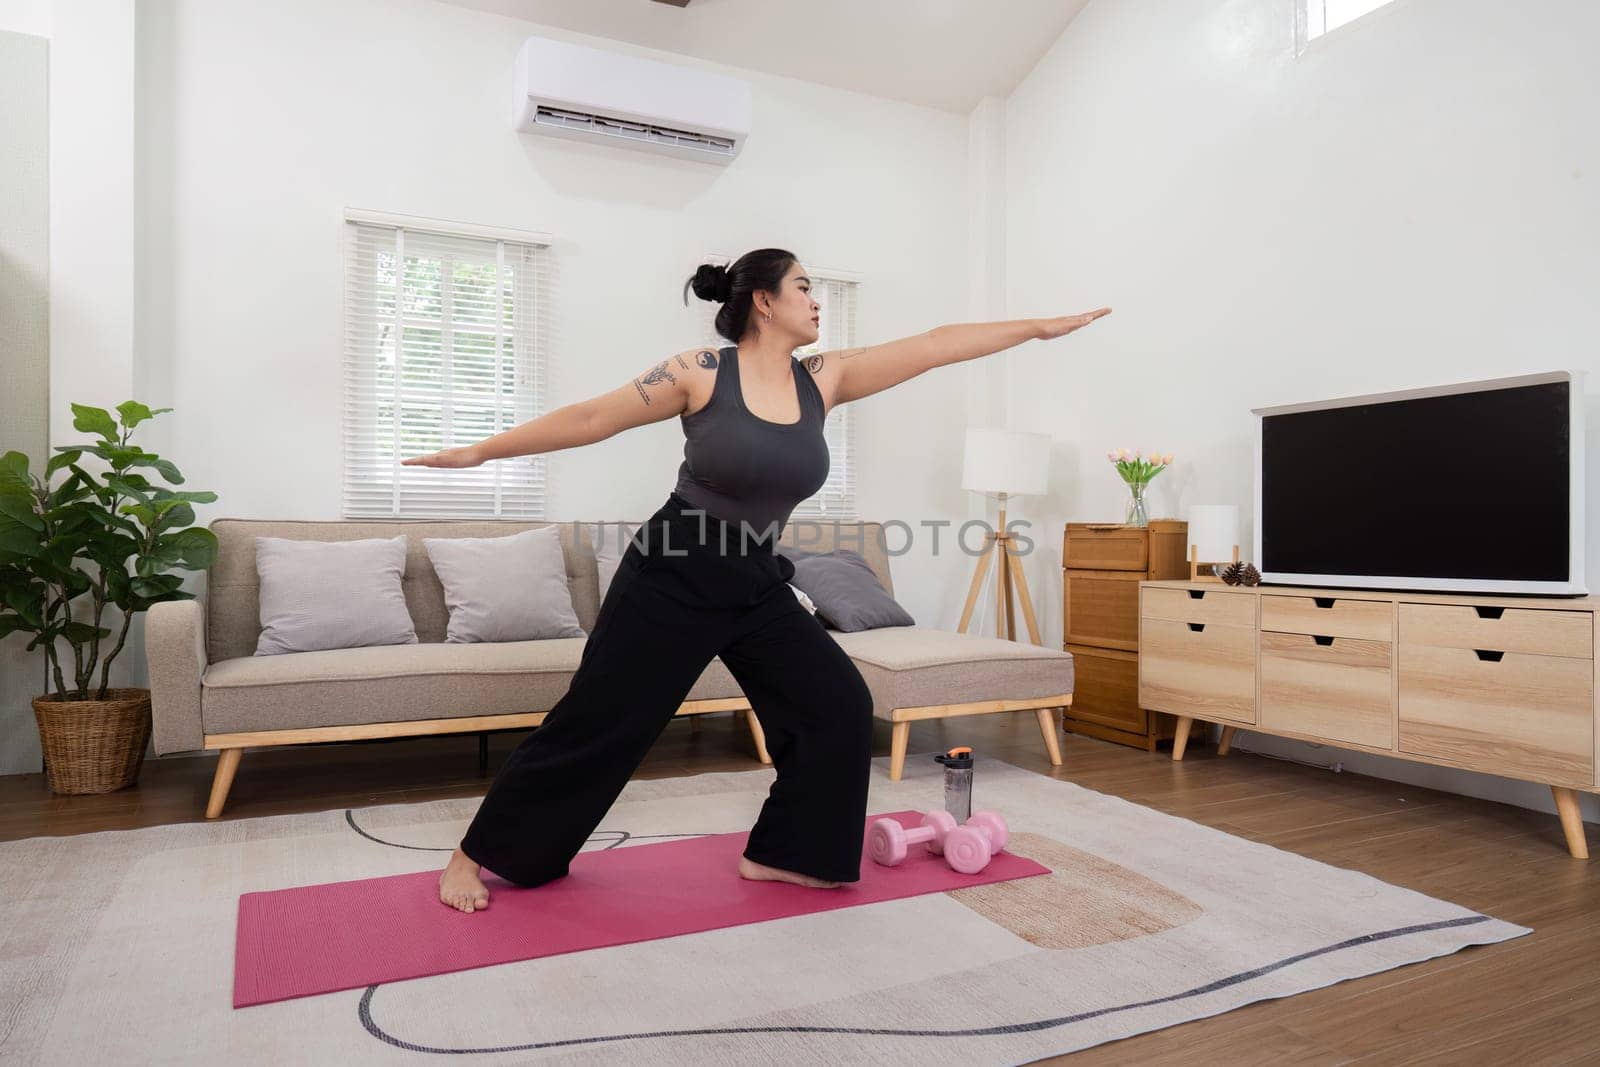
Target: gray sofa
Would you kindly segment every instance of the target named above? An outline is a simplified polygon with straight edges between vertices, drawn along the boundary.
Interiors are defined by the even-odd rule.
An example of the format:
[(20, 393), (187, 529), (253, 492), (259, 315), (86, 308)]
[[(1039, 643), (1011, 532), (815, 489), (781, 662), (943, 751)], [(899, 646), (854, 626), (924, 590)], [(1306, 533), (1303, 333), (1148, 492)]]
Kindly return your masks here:
[[(156, 753), (209, 749), (220, 754), (206, 815), (219, 816), (245, 747), (536, 727), (566, 691), (586, 638), (490, 643), (445, 643), (448, 615), (443, 590), (421, 541), (425, 537), (500, 537), (553, 523), (494, 520), (280, 521), (222, 518), (210, 523), (220, 548), (198, 599), (153, 604), (145, 625)], [(845, 633), (830, 630), (868, 682), (877, 716), (892, 723), (891, 778), (901, 778), (911, 721), (974, 714), (1034, 710), (1051, 762), (1060, 766), (1056, 709), (1070, 706), (1074, 664), (1070, 653), (1023, 643), (946, 631), (918, 625)], [(265, 536), (325, 541), (392, 537), (403, 533), (409, 541), (402, 589), (420, 643), (254, 656), (260, 626), (254, 537)], [(881, 524), (793, 521), (780, 542), (816, 552), (841, 546), (861, 550), (884, 587), (894, 593)], [(613, 523), (559, 522), (573, 605), (582, 628), (591, 632), (601, 600), (594, 546), (597, 529), (617, 537)], [(712, 659), (677, 714), (731, 711), (748, 719), (758, 759), (770, 763), (757, 715), (719, 658)]]

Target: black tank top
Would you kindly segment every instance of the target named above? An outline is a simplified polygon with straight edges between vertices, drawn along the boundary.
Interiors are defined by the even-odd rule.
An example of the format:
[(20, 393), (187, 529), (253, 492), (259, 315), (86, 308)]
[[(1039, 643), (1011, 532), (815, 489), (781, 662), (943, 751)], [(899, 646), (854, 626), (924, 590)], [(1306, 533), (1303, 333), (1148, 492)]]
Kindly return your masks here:
[(758, 417), (745, 406), (741, 393), (737, 347), (731, 345), (720, 348), (711, 399), (700, 410), (679, 416), (687, 440), (675, 490), (678, 495), (714, 517), (734, 523), (747, 522), (752, 530), (764, 535), (770, 530), (775, 538), (782, 531), (793, 508), (821, 488), (829, 473), (829, 453), (824, 433), (825, 404), (818, 387), (796, 358), (790, 357), (790, 369), (799, 400), (800, 416), (795, 423), (778, 423)]

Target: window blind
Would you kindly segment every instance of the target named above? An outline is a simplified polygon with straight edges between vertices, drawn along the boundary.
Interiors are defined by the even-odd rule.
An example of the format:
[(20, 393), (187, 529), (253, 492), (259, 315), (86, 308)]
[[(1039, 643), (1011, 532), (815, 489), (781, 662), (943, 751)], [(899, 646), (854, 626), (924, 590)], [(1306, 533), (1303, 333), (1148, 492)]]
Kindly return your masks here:
[(543, 414), (551, 277), (549, 245), (446, 230), (447, 224), (393, 224), (347, 219), (345, 252), (344, 517), (487, 518), (542, 518), (545, 504), (545, 456), (522, 456), (489, 461), (477, 467), (450, 469), (400, 465), (401, 460), (479, 441)]
[[(816, 494), (796, 506), (792, 517), (857, 521), (855, 494), (855, 473), (856, 457), (853, 414), (849, 403), (830, 409), (824, 424), (824, 433), (830, 453), (829, 473), (826, 481)], [(828, 350), (856, 347), (857, 333), (858, 281), (839, 278), (831, 278), (808, 266), (807, 273), (812, 280), (812, 295), (821, 308), (818, 342), (795, 349), (796, 359)], [(730, 343), (715, 332), (715, 318), (722, 305), (703, 300), (700, 327), (702, 344), (719, 347)], [(725, 257), (707, 256), (705, 262), (728, 264)]]

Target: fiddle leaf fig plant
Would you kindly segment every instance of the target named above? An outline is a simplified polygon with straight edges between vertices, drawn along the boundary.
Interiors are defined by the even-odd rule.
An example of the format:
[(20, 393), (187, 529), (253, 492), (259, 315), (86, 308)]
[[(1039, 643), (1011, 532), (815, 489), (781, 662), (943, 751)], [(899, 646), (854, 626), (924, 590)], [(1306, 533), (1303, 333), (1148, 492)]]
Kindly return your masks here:
[[(98, 436), (98, 440), (56, 447), (41, 476), (30, 475), (28, 455), (12, 450), (0, 457), (0, 638), (17, 631), (34, 634), (26, 649), (45, 648), (47, 696), (52, 677), (58, 700), (104, 700), (111, 663), (123, 648), (132, 616), (158, 602), (195, 598), (180, 588), (184, 578), (171, 569), (204, 570), (216, 559), (217, 541), (212, 531), (196, 526), (192, 504), (215, 502), (213, 491), (175, 491), (151, 481), (144, 469), (177, 486), (184, 478), (175, 464), (130, 442), (133, 428), (172, 408), (151, 409), (131, 399), (116, 407), (117, 419), (102, 408), (73, 404), (74, 429)], [(115, 647), (100, 663), (100, 642), (114, 632), (101, 624), (107, 606), (117, 607), (123, 613)], [(73, 667), (70, 687), (58, 656), (57, 641), (65, 641), (71, 648)], [(79, 464), (84, 454), (98, 457), (110, 469), (97, 476)], [(102, 667), (96, 694), (90, 695), (96, 663)], [(71, 472), (53, 489), (49, 482), (61, 470)]]

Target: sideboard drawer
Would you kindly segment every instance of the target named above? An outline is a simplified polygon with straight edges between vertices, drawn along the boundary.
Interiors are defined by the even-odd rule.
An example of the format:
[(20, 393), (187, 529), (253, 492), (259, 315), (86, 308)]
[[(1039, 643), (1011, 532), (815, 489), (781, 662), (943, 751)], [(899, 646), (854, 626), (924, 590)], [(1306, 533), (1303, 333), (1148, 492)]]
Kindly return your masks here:
[(1318, 637), (1303, 634), (1264, 632), (1261, 636), (1260, 727), (1382, 749), (1393, 748), (1392, 644), (1384, 641)]
[(1261, 628), (1266, 631), (1392, 642), (1394, 606), (1392, 602), (1353, 599), (1341, 596), (1316, 597), (1263, 594), (1261, 598)]
[(1399, 641), (1406, 645), (1421, 645), (1470, 650), (1478, 649), (1588, 659), (1593, 659), (1593, 617), (1591, 612), (1442, 604), (1399, 603)]
[(1432, 757), (1474, 769), (1555, 785), (1589, 787), (1595, 785), (1593, 659), (1403, 644), (1398, 653), (1398, 750)]
[(1112, 527), (1097, 529), (1090, 526), (1073, 523), (1067, 525), (1066, 530), (1063, 566), (1070, 569), (1147, 571), (1148, 566), (1148, 538), (1145, 529), (1126, 527)]
[(1145, 618), (1142, 622), (1139, 661), (1139, 703), (1144, 708), (1212, 721), (1223, 720), (1252, 724), (1256, 721), (1256, 653), (1257, 631), (1251, 627)]
[(1143, 587), (1141, 602), (1142, 618), (1187, 623), (1202, 623), (1255, 628), (1257, 622), (1256, 607), (1258, 597), (1255, 593)]

